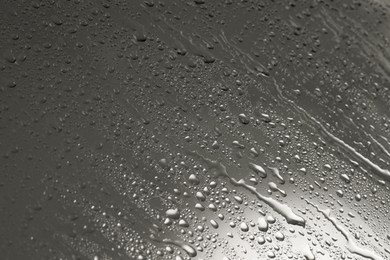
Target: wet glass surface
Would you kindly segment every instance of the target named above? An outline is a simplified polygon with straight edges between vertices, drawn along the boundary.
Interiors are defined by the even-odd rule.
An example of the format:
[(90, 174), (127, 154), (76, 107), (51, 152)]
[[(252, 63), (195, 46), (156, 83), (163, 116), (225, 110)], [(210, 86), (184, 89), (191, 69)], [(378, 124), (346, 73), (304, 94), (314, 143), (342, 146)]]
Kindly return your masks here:
[(375, 260), (390, 259), (390, 128), (390, 47), (389, 2), (372, 0), (318, 1), (191, 0), (185, 1), (66, 0), (18, 1), (2, 1), (0, 11), (0, 162), (1, 168), (0, 191), (0, 259), (176, 259), (221, 259), (226, 260), (255, 259), (371, 259)]

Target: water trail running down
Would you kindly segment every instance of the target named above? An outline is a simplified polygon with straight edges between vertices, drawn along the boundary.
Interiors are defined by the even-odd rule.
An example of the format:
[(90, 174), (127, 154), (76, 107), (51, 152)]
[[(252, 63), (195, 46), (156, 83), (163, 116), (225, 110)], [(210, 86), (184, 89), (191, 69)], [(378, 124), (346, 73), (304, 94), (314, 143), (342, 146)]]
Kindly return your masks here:
[(264, 196), (258, 192), (257, 192), (256, 188), (250, 185), (246, 184), (244, 180), (238, 180), (238, 181), (234, 178), (230, 177), (225, 166), (221, 163), (207, 158), (195, 151), (192, 151), (191, 154), (196, 156), (201, 159), (205, 163), (206, 163), (209, 169), (215, 169), (216, 177), (220, 177), (227, 178), (233, 185), (238, 187), (242, 187), (250, 192), (256, 196), (260, 200), (264, 202), (268, 205), (275, 211), (284, 217), (289, 224), (301, 226), (305, 227), (305, 219), (299, 216), (295, 213), (293, 211), (289, 206), (283, 204), (272, 198)]
[(318, 206), (306, 199), (305, 200), (306, 202), (316, 208), (316, 210), (324, 216), (327, 220), (331, 222), (334, 227), (344, 236), (347, 242), (346, 246), (348, 250), (352, 253), (359, 255), (368, 259), (377, 260), (384, 260), (384, 259), (375, 253), (369, 250), (359, 247), (350, 237), (347, 231), (339, 224), (335, 218), (330, 216), (330, 211), (329, 209), (325, 210), (321, 210)]
[(390, 170), (380, 168), (380, 167), (361, 154), (352, 147), (340, 139), (335, 136), (326, 129), (318, 120), (313, 117), (305, 110), (296, 104), (294, 101), (290, 100), (283, 95), (278, 84), (274, 79), (274, 84), (278, 90), (279, 96), (282, 100), (291, 105), (299, 112), (321, 129), (324, 134), (328, 137), (336, 144), (348, 152), (352, 156), (359, 159), (361, 161), (366, 165), (372, 169), (379, 177), (384, 179), (390, 182)]

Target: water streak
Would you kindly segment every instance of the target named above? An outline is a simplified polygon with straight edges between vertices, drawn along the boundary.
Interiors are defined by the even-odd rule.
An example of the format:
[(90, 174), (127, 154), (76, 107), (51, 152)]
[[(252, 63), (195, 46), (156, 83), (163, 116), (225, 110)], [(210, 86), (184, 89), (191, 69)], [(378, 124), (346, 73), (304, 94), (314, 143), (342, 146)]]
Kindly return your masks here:
[(214, 169), (215, 171), (216, 177), (223, 177), (228, 179), (233, 185), (238, 187), (242, 187), (250, 192), (255, 195), (258, 199), (262, 201), (271, 207), (275, 211), (281, 215), (286, 219), (287, 223), (294, 225), (305, 226), (305, 221), (306, 220), (294, 213), (290, 207), (272, 198), (264, 196), (258, 192), (255, 187), (247, 184), (245, 182), (243, 179), (238, 180), (238, 181), (234, 178), (230, 177), (227, 172), (226, 168), (222, 163), (208, 159), (198, 153), (194, 151), (190, 154), (195, 155), (199, 158), (205, 163), (206, 163), (209, 169)]
[(355, 244), (355, 243), (349, 236), (347, 231), (339, 224), (335, 218), (330, 216), (330, 210), (322, 210), (316, 205), (306, 199), (305, 200), (306, 202), (316, 208), (316, 210), (322, 214), (327, 220), (331, 222), (336, 229), (344, 236), (347, 241), (346, 247), (350, 252), (372, 260), (384, 260), (383, 258), (373, 252), (366, 249), (362, 248)]

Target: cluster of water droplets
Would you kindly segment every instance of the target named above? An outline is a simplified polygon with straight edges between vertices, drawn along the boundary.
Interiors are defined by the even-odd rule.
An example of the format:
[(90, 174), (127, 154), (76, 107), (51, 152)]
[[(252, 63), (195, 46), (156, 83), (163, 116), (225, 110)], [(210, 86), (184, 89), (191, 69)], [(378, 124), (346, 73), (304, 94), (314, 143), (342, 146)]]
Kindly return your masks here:
[(390, 152), (389, 83), (387, 24), (389, 8), (374, 1), (337, 3), (322, 1), (259, 2), (255, 1), (136, 1), (56, 1), (9, 2), (1, 12), (0, 119), (3, 175), (0, 181), (1, 202), (6, 224), (0, 230), (4, 237), (0, 248), (7, 259), (32, 257), (36, 259), (239, 259), (386, 259), (390, 256), (389, 211)]

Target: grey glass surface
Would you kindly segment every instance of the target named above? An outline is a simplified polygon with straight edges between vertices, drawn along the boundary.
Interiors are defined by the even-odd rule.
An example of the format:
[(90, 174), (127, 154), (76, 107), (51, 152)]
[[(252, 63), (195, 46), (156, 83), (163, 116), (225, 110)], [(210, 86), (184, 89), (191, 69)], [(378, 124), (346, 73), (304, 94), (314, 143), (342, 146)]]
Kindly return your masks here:
[(340, 259), (375, 260), (390, 259), (390, 128), (390, 47), (390, 2), (373, 0), (320, 1), (191, 0), (183, 1), (67, 0), (3, 1), (0, 8), (0, 177), (0, 259), (159, 259), (214, 259), (218, 260), (269, 259)]

